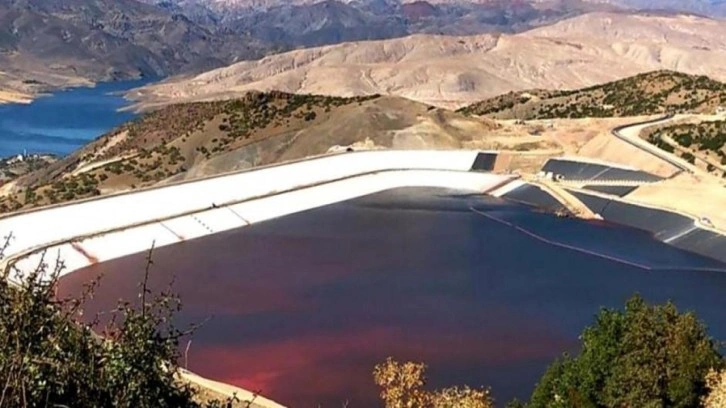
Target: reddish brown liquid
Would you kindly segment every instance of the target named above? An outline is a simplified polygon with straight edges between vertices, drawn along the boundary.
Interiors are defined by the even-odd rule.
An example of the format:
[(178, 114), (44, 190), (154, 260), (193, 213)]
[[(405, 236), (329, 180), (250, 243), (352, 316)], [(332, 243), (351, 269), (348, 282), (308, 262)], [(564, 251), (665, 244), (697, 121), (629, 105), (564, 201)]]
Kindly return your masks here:
[[(715, 262), (664, 245), (639, 232), (610, 225), (597, 227), (577, 220), (564, 220), (492, 199), (457, 195), (439, 190), (400, 189), (157, 250), (150, 286), (162, 290), (172, 280), (185, 305), (178, 321), (183, 324), (208, 320), (193, 338), (188, 355), (189, 369), (202, 375), (258, 391), (279, 402), (294, 407), (338, 407), (347, 399), (352, 407), (379, 405), (371, 374), (374, 365), (388, 357), (427, 362), (432, 386), (455, 384), (490, 385), (501, 406), (512, 397), (526, 398), (547, 365), (564, 351), (576, 351), (578, 334), (601, 306), (620, 307), (633, 292), (640, 291), (648, 300), (663, 301), (671, 297), (684, 308), (695, 309), (720, 339), (726, 338), (725, 296), (726, 274), (686, 271), (689, 266), (721, 266)], [(100, 273), (106, 274), (94, 298), (88, 305), (88, 315), (112, 309), (118, 298), (135, 299), (143, 272), (143, 253), (74, 272), (61, 280), (61, 295), (78, 292), (82, 284)], [(540, 242), (500, 223), (493, 222), (468, 210), (471, 205), (543, 236), (654, 266), (681, 266), (680, 270), (645, 270)]]

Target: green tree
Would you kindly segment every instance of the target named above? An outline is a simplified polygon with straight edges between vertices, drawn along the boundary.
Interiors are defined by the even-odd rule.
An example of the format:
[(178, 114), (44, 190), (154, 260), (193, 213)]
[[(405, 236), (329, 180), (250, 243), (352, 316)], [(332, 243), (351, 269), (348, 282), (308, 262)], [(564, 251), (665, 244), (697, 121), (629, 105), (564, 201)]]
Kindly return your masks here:
[(544, 408), (571, 407), (575, 408), (624, 407), (697, 407), (701, 398), (707, 393), (705, 378), (710, 369), (723, 367), (723, 362), (714, 342), (706, 333), (706, 328), (693, 313), (680, 313), (672, 302), (662, 305), (649, 305), (637, 294), (627, 302), (624, 311), (603, 309), (597, 316), (594, 324), (585, 329), (582, 335), (582, 350), (577, 357), (564, 356), (550, 366), (536, 387), (529, 403), (528, 408)]
[[(35, 270), (26, 275), (13, 276), (8, 268), (0, 274), (0, 382), (3, 386), (0, 396), (0, 407), (17, 407), (30, 408), (41, 407), (198, 408), (215, 408), (230, 407), (238, 400), (199, 402), (196, 389), (179, 377), (177, 364), (179, 338), (188, 333), (179, 330), (172, 324), (173, 316), (180, 306), (178, 298), (168, 293), (152, 296), (143, 281), (140, 306), (135, 307), (128, 303), (119, 304), (110, 323), (102, 327), (90, 327), (75, 320), (82, 311), (83, 301), (76, 299), (61, 300), (56, 298), (55, 293), (62, 264), (59, 260), (54, 270), (47, 270), (47, 261), (42, 261)], [(87, 288), (87, 296), (93, 291), (94, 283)]]

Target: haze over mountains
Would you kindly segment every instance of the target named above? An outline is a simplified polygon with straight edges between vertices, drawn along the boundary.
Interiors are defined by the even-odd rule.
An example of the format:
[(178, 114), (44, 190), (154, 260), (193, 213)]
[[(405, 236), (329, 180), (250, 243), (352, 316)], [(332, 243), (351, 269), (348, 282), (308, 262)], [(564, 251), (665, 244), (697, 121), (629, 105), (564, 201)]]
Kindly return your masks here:
[(130, 0), (0, 0), (0, 82), (29, 85), (46, 83), (52, 85), (77, 82), (129, 78), (143, 76), (155, 77), (219, 66), (236, 60), (260, 55), (253, 42), (237, 34), (225, 33), (193, 22), (181, 15), (169, 13), (157, 7)]
[(174, 102), (227, 98), (253, 90), (280, 90), (288, 92), (323, 94), (346, 96), (372, 94), (396, 95), (444, 107), (457, 107), (510, 91), (539, 88), (564, 89), (593, 85), (643, 72), (664, 69), (707, 75), (720, 80), (726, 79), (726, 23), (694, 16), (651, 16), (603, 13), (592, 13), (515, 35), (486, 35), (462, 37), (420, 35), (381, 41), (349, 43), (295, 51), (266, 57), (258, 61), (246, 61), (189, 78), (172, 80), (145, 88), (134, 95), (147, 107)]
[(663, 10), (694, 13), (714, 17), (726, 17), (726, 1), (722, 0), (592, 0), (590, 1), (617, 5), (633, 9), (646, 10)]
[[(595, 12), (620, 10), (624, 7), (667, 8), (671, 10), (687, 10), (718, 16), (724, 11), (724, 0), (697, 0), (667, 3), (627, 0), (293, 0), (109, 0), (0, 0), (0, 91), (36, 92), (63, 86), (83, 84), (99, 81), (141, 77), (162, 77), (179, 74), (191, 74), (245, 60), (254, 60), (264, 56), (295, 49), (365, 40), (386, 40), (417, 34), (472, 35), (490, 33), (518, 33)], [(439, 56), (447, 56), (449, 47), (444, 47)], [(408, 45), (418, 40), (401, 40)], [(388, 87), (397, 87), (396, 81)]]
[(471, 2), (467, 1), (432, 4), (424, 1), (402, 4), (395, 0), (315, 1), (253, 1), (221, 2), (210, 0), (121, 0), (0, 0), (0, 90), (40, 91), (60, 86), (135, 77), (161, 77), (182, 73), (192, 73), (242, 60), (259, 58), (268, 54), (297, 48), (361, 40), (397, 38), (414, 33), (473, 34), (487, 32), (517, 32), (592, 10), (610, 7), (573, 0)]

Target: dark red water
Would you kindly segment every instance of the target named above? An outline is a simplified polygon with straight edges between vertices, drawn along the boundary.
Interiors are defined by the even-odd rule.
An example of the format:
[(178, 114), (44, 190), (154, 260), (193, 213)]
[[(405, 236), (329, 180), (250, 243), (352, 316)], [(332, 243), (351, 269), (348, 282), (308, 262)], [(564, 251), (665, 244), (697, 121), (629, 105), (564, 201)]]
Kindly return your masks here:
[[(154, 253), (153, 288), (165, 288), (172, 278), (184, 304), (180, 324), (208, 320), (194, 337), (189, 350), (189, 369), (202, 375), (262, 392), (268, 397), (294, 407), (338, 407), (347, 399), (351, 407), (376, 406), (377, 392), (370, 377), (373, 366), (387, 357), (428, 362), (431, 385), (463, 384), (490, 385), (501, 406), (515, 395), (525, 399), (550, 361), (565, 351), (576, 351), (578, 334), (601, 306), (620, 307), (636, 290), (652, 301), (674, 299), (681, 308), (694, 309), (711, 326), (713, 335), (726, 340), (726, 272), (688, 270), (692, 268), (724, 268), (722, 264), (663, 245), (641, 232), (606, 224), (564, 220), (491, 198), (427, 189), (399, 189), (160, 249)], [(105, 276), (86, 314), (111, 310), (118, 298), (135, 299), (143, 272), (143, 254), (87, 268), (61, 279), (61, 295), (77, 293), (82, 284), (103, 272)]]

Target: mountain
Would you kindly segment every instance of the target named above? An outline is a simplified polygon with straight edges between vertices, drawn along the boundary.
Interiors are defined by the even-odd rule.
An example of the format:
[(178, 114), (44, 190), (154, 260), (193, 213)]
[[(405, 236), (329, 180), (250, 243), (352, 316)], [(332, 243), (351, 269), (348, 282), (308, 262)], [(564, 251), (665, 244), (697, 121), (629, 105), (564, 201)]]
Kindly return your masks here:
[(98, 81), (137, 77), (163, 77), (176, 74), (199, 72), (241, 60), (258, 58), (271, 53), (306, 47), (352, 41), (396, 38), (419, 32), (454, 34), (466, 34), (499, 31), (508, 32), (525, 30), (589, 10), (592, 6), (580, 0), (548, 0), (544, 3), (515, 2), (496, 0), (480, 3), (460, 2), (435, 5), (424, 1), (403, 4), (396, 0), (255, 1), (165, 0), (0, 0), (0, 91), (15, 94), (31, 93), (63, 86), (83, 85)]
[(408, 32), (405, 22), (401, 17), (382, 14), (375, 14), (355, 6), (332, 0), (328, 0), (309, 5), (287, 5), (274, 7), (262, 12), (242, 16), (235, 20), (227, 22), (226, 26), (236, 32), (244, 32), (261, 41), (278, 45), (282, 48), (306, 47), (361, 40), (384, 39), (406, 36)]
[(722, 0), (589, 0), (595, 3), (606, 3), (638, 10), (661, 10), (673, 12), (684, 12), (693, 13), (705, 16), (726, 18), (726, 1)]
[(17, 88), (48, 85), (148, 76), (152, 77), (165, 76), (181, 72), (198, 71), (230, 63), (239, 58), (255, 57), (261, 54), (254, 41), (248, 41), (237, 34), (219, 32), (191, 21), (186, 17), (155, 6), (128, 0), (0, 0), (0, 70), (5, 74), (0, 81), (13, 85)]
[(518, 119), (522, 120), (568, 118), (641, 116), (667, 113), (713, 113), (721, 106), (726, 106), (726, 84), (703, 76), (690, 75), (671, 71), (656, 71), (642, 74), (620, 80), (573, 91), (560, 91), (532, 90), (521, 92), (513, 92), (473, 104), (460, 110), (464, 114), (483, 115), (499, 119)]
[(610, 5), (594, 4), (579, 0), (512, 1), (506, 0), (491, 0), (484, 2), (463, 1), (444, 3), (433, 3), (423, 0), (402, 3), (394, 0), (331, 0), (276, 2), (254, 2), (240, 1), (235, 3), (200, 0), (163, 0), (163, 5), (171, 5), (195, 21), (202, 23), (208, 22), (210, 14), (221, 26), (238, 33), (250, 33), (252, 37), (274, 42), (281, 51), (304, 46), (334, 44), (346, 41), (393, 38), (416, 33), (459, 35), (495, 32), (517, 32), (558, 21), (565, 18), (596, 10), (613, 9)]
[(718, 80), (726, 80), (726, 25), (719, 21), (692, 16), (635, 15), (608, 13), (591, 13), (544, 27), (513, 35), (486, 35), (459, 37), (420, 35), (388, 40), (350, 43), (300, 50), (269, 56), (257, 61), (245, 61), (188, 78), (170, 80), (135, 91), (129, 96), (140, 102), (139, 107), (148, 108), (171, 103), (231, 98), (251, 90), (279, 90), (287, 92), (348, 96), (378, 94), (400, 96), (444, 107), (459, 107), (515, 90), (538, 89), (576, 89), (660, 69), (667, 69), (708, 76)]

